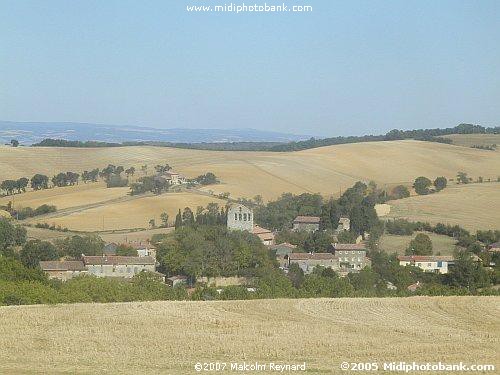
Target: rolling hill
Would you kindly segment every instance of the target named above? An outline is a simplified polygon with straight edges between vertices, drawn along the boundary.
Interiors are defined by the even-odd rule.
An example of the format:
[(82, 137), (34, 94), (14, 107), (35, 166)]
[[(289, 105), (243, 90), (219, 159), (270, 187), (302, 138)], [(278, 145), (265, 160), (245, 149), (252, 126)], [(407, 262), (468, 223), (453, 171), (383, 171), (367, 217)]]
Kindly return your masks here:
[(500, 297), (413, 297), (412, 298), (358, 299), (326, 299), (222, 301), (204, 302), (159, 302), (0, 307), (0, 353), (3, 359), (0, 363), (0, 373), (88, 373), (193, 374), (197, 362), (297, 363), (306, 362), (306, 371), (311, 374), (346, 373), (340, 369), (341, 362), (394, 362), (444, 363), (493, 364), (499, 367), (498, 348), (500, 341)]
[(108, 163), (127, 166), (148, 164), (150, 169), (157, 163), (169, 163), (178, 171), (190, 177), (211, 171), (221, 179), (222, 184), (206, 188), (217, 192), (230, 192), (232, 197), (252, 197), (258, 193), (268, 199), (274, 198), (285, 192), (317, 192), (327, 195), (335, 195), (359, 180), (373, 180), (382, 185), (387, 184), (409, 183), (421, 175), (431, 178), (439, 176), (454, 177), (457, 171), (464, 171), (473, 177), (496, 178), (500, 173), (500, 153), (436, 143), (417, 141), (389, 141), (340, 145), (288, 153), (204, 151), (156, 147), (130, 147), (85, 149), (63, 148), (16, 148), (0, 147), (0, 180), (32, 175), (38, 172), (50, 175), (63, 171), (81, 171), (88, 168), (105, 167)]

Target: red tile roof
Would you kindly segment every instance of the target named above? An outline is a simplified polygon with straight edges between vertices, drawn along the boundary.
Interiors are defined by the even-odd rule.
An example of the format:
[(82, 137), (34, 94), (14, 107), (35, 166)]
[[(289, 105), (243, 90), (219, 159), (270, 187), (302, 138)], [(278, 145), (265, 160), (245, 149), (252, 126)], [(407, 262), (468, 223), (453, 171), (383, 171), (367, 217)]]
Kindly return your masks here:
[(263, 228), (257, 225), (254, 225), (253, 230), (253, 234), (257, 234), (272, 233), (271, 230)]
[(360, 243), (356, 244), (346, 244), (334, 243), (336, 244), (332, 244), (333, 248), (336, 250), (350, 251), (359, 250), (366, 250), (366, 248), (365, 244)]
[(308, 223), (319, 224), (320, 222), (320, 217), (314, 216), (298, 216), (294, 219), (294, 223)]
[(44, 271), (83, 271), (87, 270), (83, 262), (81, 261), (39, 261), (40, 268)]
[(332, 260), (337, 258), (332, 254), (330, 253), (292, 253), (288, 256), (290, 260)]
[(428, 262), (447, 261), (452, 261), (455, 259), (451, 256), (420, 256), (412, 255), (410, 256), (398, 256), (397, 259), (401, 261), (420, 262)]

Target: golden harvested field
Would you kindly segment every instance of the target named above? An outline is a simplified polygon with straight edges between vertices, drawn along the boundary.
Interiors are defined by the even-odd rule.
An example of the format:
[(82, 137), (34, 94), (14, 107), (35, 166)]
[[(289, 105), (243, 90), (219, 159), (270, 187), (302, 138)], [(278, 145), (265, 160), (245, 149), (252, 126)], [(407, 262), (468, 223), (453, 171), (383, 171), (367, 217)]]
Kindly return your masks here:
[(70, 170), (79, 171), (95, 167), (101, 168), (110, 163), (127, 167), (147, 164), (151, 172), (156, 163), (169, 163), (174, 169), (191, 177), (210, 171), (216, 174), (223, 183), (205, 188), (217, 192), (230, 192), (232, 197), (252, 197), (260, 193), (265, 199), (275, 198), (284, 192), (318, 192), (328, 196), (337, 195), (358, 180), (374, 180), (381, 185), (388, 184), (409, 183), (422, 174), (432, 179), (438, 176), (455, 177), (457, 171), (465, 171), (472, 177), (496, 178), (500, 172), (500, 153), (437, 143), (407, 140), (403, 141), (361, 143), (324, 147), (297, 152), (278, 153), (264, 152), (229, 152), (190, 150), (156, 147), (129, 147), (86, 149), (70, 148), (34, 148), (24, 147), (16, 148), (0, 147), (0, 180), (24, 176), (30, 176), (37, 172), (52, 175), (57, 172)]
[(500, 297), (414, 297), (409, 298), (363, 299), (321, 299), (188, 302), (167, 302), (5, 307), (0, 308), (0, 351), (1, 355), (0, 372), (4, 373), (167, 374), (195, 374), (194, 366), (197, 362), (298, 363), (306, 362), (307, 374), (343, 373), (339, 367), (341, 362), (378, 362), (381, 367), (383, 361), (463, 363), (500, 365), (498, 354), (500, 343)]
[[(496, 144), (500, 147), (500, 134), (454, 134), (452, 135), (443, 136), (446, 138), (449, 138), (453, 140), (453, 144), (463, 146), (469, 147), (475, 145), (489, 145)], [(500, 151), (498, 148), (496, 151)]]
[(33, 223), (39, 222), (53, 224), (68, 228), (72, 230), (85, 231), (100, 231), (139, 228), (148, 228), (150, 219), (155, 219), (157, 225), (161, 224), (160, 215), (164, 212), (169, 213), (169, 222), (173, 222), (179, 209), (186, 207), (190, 207), (194, 212), (197, 206), (206, 206), (208, 203), (215, 202), (223, 206), (227, 203), (214, 197), (190, 193), (167, 193), (160, 195), (143, 197), (139, 196), (123, 201), (116, 203), (110, 203), (82, 210), (75, 210), (74, 212), (64, 213), (60, 216), (56, 213), (48, 217), (42, 217), (28, 220)]
[(453, 225), (458, 224), (470, 230), (487, 229), (500, 229), (500, 183), (485, 183), (481, 184), (456, 185), (448, 187), (439, 193), (421, 196), (415, 196), (403, 199), (388, 202), (391, 206), (390, 213), (384, 218), (406, 218), (412, 221), (428, 221), (432, 223), (440, 222)]
[[(414, 235), (404, 236), (385, 234), (380, 238), (379, 247), (388, 253), (396, 253), (399, 255), (405, 255), (405, 252), (411, 240), (415, 237), (418, 232), (415, 232)], [(440, 235), (433, 233), (423, 232), (430, 237), (433, 245), (433, 253), (443, 255), (453, 255), (456, 241), (448, 236)]]
[(30, 191), (26, 193), (13, 195), (0, 198), (0, 205), (5, 205), (10, 201), (14, 201), (14, 208), (25, 207), (30, 207), (35, 208), (43, 204), (55, 205), (58, 210), (71, 207), (82, 206), (103, 202), (126, 196), (130, 190), (128, 187), (112, 188), (107, 189), (105, 183), (94, 183), (84, 184), (82, 183), (78, 185), (37, 191)]

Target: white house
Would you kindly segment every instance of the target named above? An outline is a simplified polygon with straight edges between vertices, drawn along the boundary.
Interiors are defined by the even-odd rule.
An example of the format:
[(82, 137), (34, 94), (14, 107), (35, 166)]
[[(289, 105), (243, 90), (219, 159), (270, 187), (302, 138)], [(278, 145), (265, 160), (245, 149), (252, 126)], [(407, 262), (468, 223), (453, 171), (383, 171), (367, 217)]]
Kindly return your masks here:
[(161, 176), (165, 178), (169, 183), (171, 185), (179, 185), (185, 183), (186, 181), (185, 177), (181, 175), (178, 173), (171, 171), (165, 171), (167, 172), (163, 172)]
[(453, 264), (454, 260), (452, 256), (422, 256), (412, 255), (410, 256), (398, 256), (399, 264), (402, 266), (413, 266), (417, 267), (421, 269), (425, 272), (433, 272), (443, 274), (449, 273), (449, 266)]

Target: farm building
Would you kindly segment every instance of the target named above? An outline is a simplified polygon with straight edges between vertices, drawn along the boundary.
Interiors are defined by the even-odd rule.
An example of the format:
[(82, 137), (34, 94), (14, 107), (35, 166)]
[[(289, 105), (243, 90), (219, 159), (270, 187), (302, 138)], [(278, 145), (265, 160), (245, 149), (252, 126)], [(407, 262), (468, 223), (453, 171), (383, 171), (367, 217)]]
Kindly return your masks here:
[(161, 177), (165, 178), (171, 186), (172, 185), (179, 185), (185, 183), (186, 181), (185, 177), (181, 175), (178, 173), (171, 171), (166, 171), (161, 174)]
[(454, 261), (453, 256), (420, 256), (412, 255), (410, 256), (398, 256), (398, 259), (401, 266), (413, 266), (417, 267), (421, 269), (425, 272), (433, 272), (437, 273), (444, 274), (448, 273), (450, 265), (453, 265)]
[(99, 277), (114, 277), (131, 278), (135, 275), (143, 271), (155, 272), (156, 264), (155, 259), (149, 256), (138, 257), (130, 256), (84, 256), (82, 257), (84, 265), (87, 267), (89, 274)]
[(282, 243), (271, 246), (271, 250), (275, 251), (277, 257), (279, 256), (283, 256), (291, 254), (297, 247), (297, 246), (286, 242)]
[(337, 258), (338, 256), (341, 267), (345, 268), (349, 268), (354, 270), (358, 270), (362, 269), (368, 265), (370, 261), (366, 256), (366, 247), (363, 243), (351, 244), (345, 244), (335, 243), (331, 245), (332, 247), (332, 251)]
[(260, 239), (264, 245), (269, 246), (274, 245), (275, 237), (273, 232), (267, 229), (261, 227), (257, 225), (256, 224), (253, 228), (253, 234), (257, 235)]
[(302, 269), (305, 274), (311, 273), (315, 267), (320, 266), (326, 268), (330, 268), (337, 272), (340, 268), (339, 259), (330, 253), (292, 253), (284, 257), (287, 262), (287, 268), (292, 264), (296, 264)]
[(320, 226), (320, 218), (316, 216), (298, 216), (294, 219), (293, 224), (293, 230), (296, 231), (301, 231), (314, 232), (319, 230)]
[(188, 279), (186, 276), (180, 275), (176, 275), (166, 279), (167, 284), (171, 286), (172, 287), (174, 287), (187, 284)]
[(41, 269), (48, 274), (49, 279), (58, 279), (62, 281), (65, 281), (77, 276), (83, 275), (88, 273), (87, 269), (82, 261), (40, 261), (39, 264)]
[(253, 222), (253, 211), (249, 208), (241, 204), (233, 204), (228, 208), (227, 217), (227, 228), (231, 230), (245, 230), (251, 233), (253, 232), (254, 225)]

